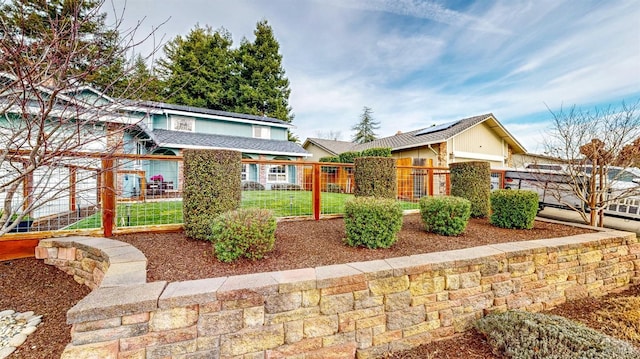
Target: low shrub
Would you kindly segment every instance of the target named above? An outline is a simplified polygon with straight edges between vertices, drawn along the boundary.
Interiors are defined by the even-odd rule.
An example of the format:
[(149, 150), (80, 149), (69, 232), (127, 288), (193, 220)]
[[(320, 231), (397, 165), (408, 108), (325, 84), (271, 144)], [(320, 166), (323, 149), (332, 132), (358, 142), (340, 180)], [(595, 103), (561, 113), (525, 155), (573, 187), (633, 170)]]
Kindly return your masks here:
[(396, 242), (398, 233), (402, 226), (402, 208), (396, 200), (371, 197), (355, 197), (345, 202), (345, 210), (344, 219), (346, 235), (345, 243), (353, 247), (360, 246), (372, 249), (379, 248), (388, 248)]
[(210, 238), (215, 249), (214, 253), (219, 260), (223, 262), (231, 262), (241, 257), (243, 257), (254, 260), (263, 258), (265, 254), (273, 249), (275, 242), (276, 218), (271, 210), (251, 208), (247, 208), (226, 212), (215, 218), (211, 226), (212, 235)]
[(507, 312), (488, 315), (475, 323), (476, 329), (485, 336), (496, 354), (503, 355), (508, 358), (521, 359), (564, 358), (640, 358), (640, 352), (629, 343), (606, 335), (583, 325), (562, 317), (537, 313), (531, 313), (520, 311), (507, 311)]
[(354, 163), (355, 159), (356, 158), (361, 157), (360, 152), (354, 151), (347, 151), (349, 152), (344, 152), (340, 154), (339, 153), (338, 160), (340, 163)]
[(380, 147), (375, 147), (377, 148), (371, 148), (363, 150), (360, 154), (360, 156), (365, 157), (371, 156), (374, 157), (391, 157), (391, 148), (389, 147), (384, 148)]
[(259, 182), (253, 181), (243, 181), (241, 187), (243, 191), (252, 191), (263, 190), (265, 189), (264, 185), (260, 184)]
[(442, 235), (451, 236), (456, 236), (464, 232), (468, 223), (471, 211), (471, 202), (464, 198), (452, 196), (445, 196), (441, 197), (422, 197), (419, 202), (421, 215), (423, 223), (427, 232), (431, 232)]
[(335, 163), (340, 162), (340, 160), (338, 156), (324, 156), (326, 157), (322, 157), (317, 161), (322, 162), (330, 162)]
[(342, 193), (343, 191), (342, 187), (338, 184), (332, 183), (327, 183), (326, 186), (326, 192), (335, 193)]
[(616, 298), (608, 298), (604, 300), (603, 308), (598, 310), (590, 315), (598, 322), (607, 324), (602, 326), (601, 330), (606, 334), (621, 338), (630, 342), (640, 348), (640, 297), (636, 296), (625, 296)]
[(490, 196), (490, 201), (492, 213), (490, 216), (490, 223), (498, 227), (504, 228), (523, 229), (532, 229), (538, 209), (538, 193), (528, 190), (494, 190)]
[(302, 189), (300, 185), (288, 183), (279, 183), (275, 184), (271, 184), (271, 190), (275, 190), (294, 191), (301, 191)]

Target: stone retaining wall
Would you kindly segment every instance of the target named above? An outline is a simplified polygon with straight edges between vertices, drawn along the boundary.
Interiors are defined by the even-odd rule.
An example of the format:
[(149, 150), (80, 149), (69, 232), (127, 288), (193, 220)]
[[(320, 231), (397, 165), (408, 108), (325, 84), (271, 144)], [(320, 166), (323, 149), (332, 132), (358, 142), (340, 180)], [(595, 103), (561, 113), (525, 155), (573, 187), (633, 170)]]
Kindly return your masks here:
[(105, 238), (87, 237), (70, 237), (66, 238), (48, 239), (41, 240), (35, 250), (35, 258), (44, 260), (45, 264), (54, 265), (68, 274), (72, 275), (76, 281), (87, 286), (92, 289), (99, 287), (110, 287), (146, 283), (146, 270), (147, 260), (143, 253), (136, 248), (126, 243)]
[[(575, 298), (600, 295), (625, 288), (631, 283), (640, 283), (640, 245), (634, 233), (607, 231), (568, 237), (482, 246), (474, 248), (349, 264), (170, 283), (158, 282), (111, 287), (100, 286), (68, 311), (67, 320), (72, 325), (72, 339), (62, 358), (336, 358), (371, 358), (392, 350), (401, 350), (467, 330), (474, 321), (490, 312), (517, 309), (536, 311), (548, 309)], [(47, 249), (47, 255), (56, 250)]]

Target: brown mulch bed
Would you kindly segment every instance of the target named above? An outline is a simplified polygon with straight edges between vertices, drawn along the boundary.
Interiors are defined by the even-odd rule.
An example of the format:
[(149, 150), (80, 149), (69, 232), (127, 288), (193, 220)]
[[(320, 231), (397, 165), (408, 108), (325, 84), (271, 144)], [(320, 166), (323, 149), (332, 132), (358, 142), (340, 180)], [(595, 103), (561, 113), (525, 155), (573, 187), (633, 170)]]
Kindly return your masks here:
[[(128, 242), (140, 249), (148, 257), (148, 281), (160, 280), (175, 281), (249, 273), (290, 269), (369, 260), (463, 248), (487, 244), (556, 237), (583, 233), (589, 230), (537, 221), (533, 230), (506, 230), (493, 227), (485, 220), (471, 220), (464, 235), (457, 237), (438, 236), (424, 232), (419, 215), (410, 215), (406, 217), (397, 243), (391, 249), (373, 250), (346, 247), (341, 241), (345, 235), (342, 219), (311, 221), (282, 222), (278, 224), (276, 246), (266, 259), (258, 261), (242, 260), (232, 264), (219, 263), (213, 255), (211, 243), (187, 239), (182, 232), (175, 233), (153, 234), (140, 233), (116, 236), (116, 239)], [(88, 293), (89, 289), (74, 282), (72, 278), (64, 273), (35, 259), (20, 259), (0, 263), (0, 309), (31, 310), (44, 315), (42, 326), (10, 357), (21, 358), (54, 358), (59, 356), (70, 339), (70, 326), (66, 325), (66, 311)], [(452, 339), (430, 343), (410, 351), (394, 354), (389, 358), (496, 358), (480, 334), (471, 331)], [(587, 298), (588, 304), (569, 303), (562, 306), (575, 305), (565, 313), (567, 317), (578, 317), (583, 313), (595, 310), (598, 299)], [(635, 287), (636, 294), (640, 291)]]
[(42, 322), (34, 333), (29, 335), (27, 339), (9, 358), (59, 358), (66, 345), (71, 339), (70, 333), (71, 325), (66, 325), (66, 312), (81, 299), (90, 293), (90, 289), (75, 282), (72, 277), (52, 266), (46, 265), (43, 261), (32, 258), (20, 259), (0, 262), (0, 310), (11, 309), (19, 312), (34, 311), (36, 315), (43, 315)]
[(404, 216), (403, 226), (397, 242), (390, 248), (374, 250), (348, 247), (341, 241), (345, 236), (344, 223), (341, 218), (312, 221), (283, 221), (278, 223), (275, 248), (263, 260), (253, 261), (244, 259), (231, 263), (222, 263), (216, 259), (210, 242), (186, 238), (183, 232), (152, 234), (125, 234), (113, 238), (129, 243), (139, 249), (148, 257), (147, 281), (180, 281), (251, 273), (303, 268), (405, 256), (421, 253), (435, 252), (479, 246), (488, 244), (558, 237), (590, 232), (586, 229), (541, 221), (536, 221), (533, 230), (515, 230), (498, 228), (489, 224), (487, 219), (471, 219), (463, 235), (456, 237), (447, 237), (425, 232), (419, 213)]

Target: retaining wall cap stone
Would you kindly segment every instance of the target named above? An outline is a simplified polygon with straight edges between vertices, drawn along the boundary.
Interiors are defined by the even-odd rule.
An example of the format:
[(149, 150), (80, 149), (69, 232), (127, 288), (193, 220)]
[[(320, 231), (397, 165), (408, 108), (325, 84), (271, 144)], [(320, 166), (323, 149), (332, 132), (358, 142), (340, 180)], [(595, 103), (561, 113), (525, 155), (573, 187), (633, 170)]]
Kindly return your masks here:
[(147, 262), (145, 255), (138, 249), (132, 246), (128, 245), (129, 246), (115, 247), (102, 249), (103, 254), (107, 257), (110, 264), (118, 263), (135, 262)]
[(82, 299), (67, 312), (67, 324), (72, 324), (82, 322), (100, 320), (140, 313), (153, 311), (158, 308), (158, 300), (167, 283), (166, 281), (159, 281), (137, 285), (113, 287), (109, 288), (99, 287)]
[(532, 251), (539, 250), (545, 250), (546, 246), (544, 242), (530, 241), (524, 241), (520, 242), (511, 242), (491, 244), (485, 246), (497, 251), (501, 251), (508, 256), (512, 255), (527, 254), (532, 254)]
[(276, 294), (278, 289), (278, 284), (272, 276), (268, 273), (253, 273), (250, 274), (227, 277), (223, 284), (218, 288), (218, 293), (230, 292), (238, 290), (245, 290), (261, 294)]
[(364, 273), (367, 277), (378, 278), (393, 276), (393, 268), (384, 260), (370, 260), (372, 261), (354, 262), (346, 264), (360, 272)]
[(217, 297), (217, 291), (227, 279), (227, 277), (212, 278), (169, 283), (160, 297), (158, 305), (161, 309), (187, 306), (195, 304), (201, 304), (216, 301)]
[(146, 283), (146, 269), (147, 261), (141, 261), (120, 263), (110, 264), (99, 287), (106, 287), (125, 286)]
[(317, 281), (317, 286), (319, 289), (334, 286), (336, 282), (341, 280), (345, 278), (346, 282), (341, 284), (360, 282), (365, 281), (365, 276), (361, 271), (346, 264), (335, 264), (337, 265), (332, 265), (317, 267), (315, 269)]
[(297, 269), (280, 271), (276, 272), (268, 272), (278, 284), (281, 285), (303, 282), (314, 282), (314, 289), (315, 287), (315, 283), (317, 279), (315, 270), (312, 268), (304, 268), (300, 269)]

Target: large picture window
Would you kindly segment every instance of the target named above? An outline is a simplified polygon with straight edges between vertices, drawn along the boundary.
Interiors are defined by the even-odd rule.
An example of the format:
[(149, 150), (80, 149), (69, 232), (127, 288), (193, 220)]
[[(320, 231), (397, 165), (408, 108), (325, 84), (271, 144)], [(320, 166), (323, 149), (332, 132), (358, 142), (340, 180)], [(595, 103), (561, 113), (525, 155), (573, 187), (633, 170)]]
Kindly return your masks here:
[(287, 166), (285, 165), (273, 165), (269, 167), (267, 178), (268, 183), (269, 182), (276, 183), (286, 183), (287, 181)]

